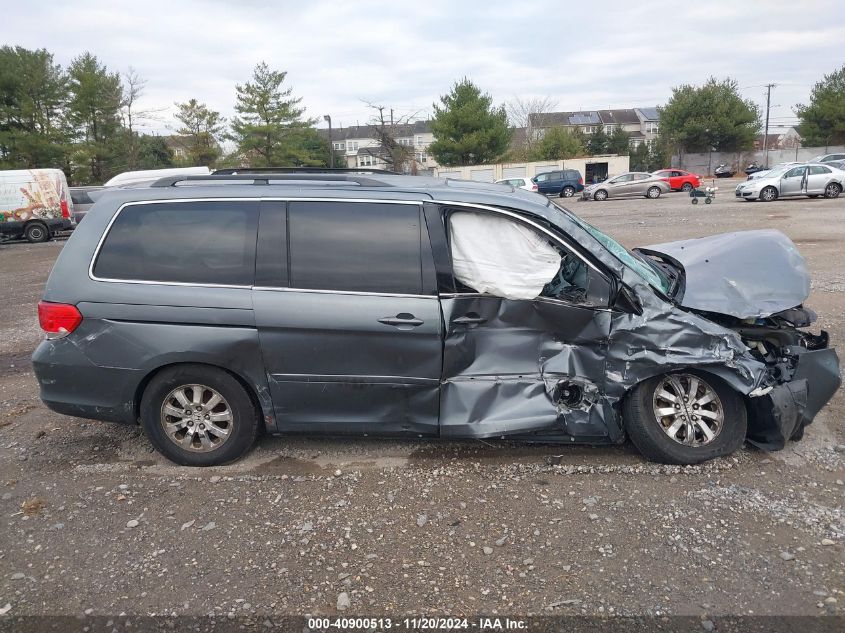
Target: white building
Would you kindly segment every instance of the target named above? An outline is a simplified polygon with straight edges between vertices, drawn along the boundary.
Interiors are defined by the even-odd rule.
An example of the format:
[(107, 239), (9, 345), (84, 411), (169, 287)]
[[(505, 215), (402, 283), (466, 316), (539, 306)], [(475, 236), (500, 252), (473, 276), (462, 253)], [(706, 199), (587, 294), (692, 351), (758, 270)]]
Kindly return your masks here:
[[(332, 147), (336, 154), (342, 154), (346, 160), (346, 168), (367, 167), (398, 170), (398, 167), (392, 166), (385, 160), (386, 152), (379, 142), (376, 128), (370, 125), (333, 128), (331, 132)], [(399, 144), (409, 148), (409, 154), (413, 154), (411, 161), (402, 170), (412, 173), (426, 172), (438, 166), (436, 162), (428, 152), (428, 148), (434, 140), (429, 121), (418, 121), (393, 126), (393, 136)], [(318, 131), (324, 138), (328, 138), (328, 128), (322, 128)]]

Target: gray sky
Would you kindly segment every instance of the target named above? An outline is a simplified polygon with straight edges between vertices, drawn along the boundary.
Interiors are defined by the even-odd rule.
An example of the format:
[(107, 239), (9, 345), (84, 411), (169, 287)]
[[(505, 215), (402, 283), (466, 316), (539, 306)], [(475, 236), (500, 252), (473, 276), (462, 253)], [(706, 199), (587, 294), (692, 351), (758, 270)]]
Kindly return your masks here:
[(173, 102), (195, 98), (231, 117), (237, 84), (248, 80), (255, 64), (264, 59), (273, 69), (286, 70), (295, 95), (302, 97), (309, 117), (331, 114), (334, 126), (365, 123), (371, 115), (362, 99), (396, 109), (397, 114), (430, 114), (432, 103), (462, 76), (469, 77), (501, 103), (515, 96), (551, 96), (562, 110), (647, 106), (665, 103), (674, 85), (703, 82), (711, 75), (736, 78), (745, 96), (764, 104), (763, 84), (778, 83), (772, 94), (772, 123), (795, 123), (793, 105), (807, 101), (812, 84), (845, 63), (845, 2), (841, 0), (683, 0), (667, 11), (665, 2), (606, 0), (597, 4), (539, 0), (505, 1), (418, 0), (414, 3), (374, 1), (148, 0), (143, 2), (3, 0), (0, 42), (50, 50), (63, 67), (84, 50), (93, 51), (110, 69), (123, 72), (131, 65), (148, 81), (141, 108), (166, 108), (147, 128), (163, 132), (173, 128)]

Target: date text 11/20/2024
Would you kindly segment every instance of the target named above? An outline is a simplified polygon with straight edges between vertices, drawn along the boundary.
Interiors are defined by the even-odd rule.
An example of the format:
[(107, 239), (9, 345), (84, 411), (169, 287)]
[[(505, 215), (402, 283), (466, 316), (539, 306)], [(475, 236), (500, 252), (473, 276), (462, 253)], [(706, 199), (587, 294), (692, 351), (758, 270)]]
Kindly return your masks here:
[(474, 620), (466, 618), (432, 617), (419, 617), (394, 619), (390, 618), (354, 617), (337, 617), (335, 618), (308, 618), (307, 623), (308, 629), (315, 631), (342, 630), (357, 630), (376, 631), (393, 629), (402, 630), (487, 630), (499, 631), (528, 629), (526, 620), (497, 617), (480, 617)]

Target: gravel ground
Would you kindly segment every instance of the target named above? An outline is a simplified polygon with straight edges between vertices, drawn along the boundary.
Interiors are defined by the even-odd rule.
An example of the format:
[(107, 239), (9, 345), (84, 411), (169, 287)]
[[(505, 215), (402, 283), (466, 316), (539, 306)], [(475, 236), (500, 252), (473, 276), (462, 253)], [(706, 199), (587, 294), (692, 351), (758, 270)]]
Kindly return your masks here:
[[(610, 448), (523, 445), (510, 442), (441, 442), (266, 438), (245, 459), (226, 467), (199, 470), (173, 466), (153, 452), (139, 429), (59, 416), (40, 404), (28, 357), (40, 339), (34, 309), (63, 241), (37, 245), (19, 243), (0, 245), (0, 269), (7, 271), (0, 311), (0, 612), (8, 615), (197, 615), (270, 617), (287, 614), (493, 614), (694, 615), (706, 631), (720, 617), (732, 615), (830, 615), (843, 613), (845, 602), (845, 426), (841, 391), (810, 427), (803, 441), (771, 455), (750, 448), (698, 467), (667, 467), (644, 462), (629, 445)], [(798, 200), (751, 204), (734, 201), (729, 182), (712, 206), (694, 206), (680, 193), (658, 199), (571, 203), (570, 208), (630, 246), (749, 228), (774, 227), (790, 235), (807, 258), (815, 280), (809, 302), (835, 343), (845, 340), (845, 200)]]

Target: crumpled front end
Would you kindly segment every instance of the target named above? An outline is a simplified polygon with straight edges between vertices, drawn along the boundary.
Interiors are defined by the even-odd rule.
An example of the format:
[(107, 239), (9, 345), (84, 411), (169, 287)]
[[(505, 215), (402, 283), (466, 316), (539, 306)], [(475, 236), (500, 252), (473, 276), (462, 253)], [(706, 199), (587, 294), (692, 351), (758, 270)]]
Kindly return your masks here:
[(762, 395), (750, 399), (748, 408), (749, 414), (748, 441), (764, 450), (782, 450), (788, 440), (800, 440), (803, 436), (805, 427), (810, 424), (818, 413), (833, 396), (841, 385), (838, 357), (834, 349), (827, 347), (827, 337), (824, 332), (818, 339), (817, 348), (811, 349), (798, 345), (781, 348), (782, 357), (772, 372), (772, 379), (775, 384), (762, 390)]

